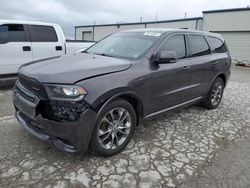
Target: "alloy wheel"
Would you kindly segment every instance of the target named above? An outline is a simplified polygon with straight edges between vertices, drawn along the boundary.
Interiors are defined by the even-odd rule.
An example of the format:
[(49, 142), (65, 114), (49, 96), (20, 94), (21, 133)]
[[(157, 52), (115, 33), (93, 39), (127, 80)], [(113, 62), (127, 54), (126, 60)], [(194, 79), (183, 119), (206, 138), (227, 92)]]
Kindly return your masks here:
[(99, 125), (98, 134), (98, 136), (99, 142), (104, 149), (115, 149), (124, 143), (124, 142), (127, 138), (130, 132), (132, 123), (131, 116), (128, 111), (124, 108), (116, 108), (111, 110), (102, 118), (102, 119)]
[(211, 97), (211, 101), (212, 105), (216, 106), (220, 101), (222, 97), (223, 93), (223, 85), (219, 82), (218, 81), (215, 85), (215, 86), (212, 91)]

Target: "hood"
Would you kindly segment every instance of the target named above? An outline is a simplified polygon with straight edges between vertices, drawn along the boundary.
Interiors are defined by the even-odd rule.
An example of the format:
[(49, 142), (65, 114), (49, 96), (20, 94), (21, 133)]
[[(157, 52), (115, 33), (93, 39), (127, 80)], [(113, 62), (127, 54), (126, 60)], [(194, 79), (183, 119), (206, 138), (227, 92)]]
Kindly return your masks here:
[(64, 56), (52, 58), (49, 59), (32, 62), (24, 65), (19, 69), (19, 73), (28, 77), (34, 78), (44, 83), (70, 84), (72, 84), (81, 80), (87, 79), (91, 77), (94, 77), (102, 75), (122, 71), (128, 69), (131, 65), (131, 61), (122, 59), (97, 55), (82, 53), (80, 53), (73, 56)]

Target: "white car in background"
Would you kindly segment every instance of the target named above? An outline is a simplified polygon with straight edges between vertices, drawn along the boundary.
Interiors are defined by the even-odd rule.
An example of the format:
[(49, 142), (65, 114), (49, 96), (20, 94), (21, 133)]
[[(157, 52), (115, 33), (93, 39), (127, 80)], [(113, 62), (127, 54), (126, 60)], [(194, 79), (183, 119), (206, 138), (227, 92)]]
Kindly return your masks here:
[(35, 22), (27, 21), (5, 20), (0, 20), (0, 75), (7, 75), (16, 74), (19, 67), (24, 64), (29, 62), (48, 58), (57, 56), (66, 55), (74, 55), (77, 51), (86, 49), (95, 43), (91, 41), (82, 41), (66, 40), (63, 32), (60, 26), (56, 24), (51, 23)]

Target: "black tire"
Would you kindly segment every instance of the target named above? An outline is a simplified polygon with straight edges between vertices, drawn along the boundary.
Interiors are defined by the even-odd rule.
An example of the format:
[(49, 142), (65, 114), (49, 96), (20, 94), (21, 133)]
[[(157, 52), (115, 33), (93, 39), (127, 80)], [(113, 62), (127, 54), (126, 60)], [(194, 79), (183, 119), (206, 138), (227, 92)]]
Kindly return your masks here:
[[(125, 100), (121, 99), (118, 99), (105, 106), (104, 107), (99, 113), (92, 136), (91, 140), (91, 144), (92, 150), (96, 151), (99, 154), (106, 157), (111, 156), (118, 153), (124, 149), (132, 138), (136, 126), (137, 118), (136, 113), (133, 107), (130, 103)], [(100, 140), (104, 139), (99, 135), (101, 127), (107, 121), (103, 121), (103, 120), (106, 116), (109, 120), (110, 123), (112, 119), (115, 119), (115, 117), (111, 118), (108, 117), (113, 109), (112, 115), (113, 114), (114, 116), (116, 112), (119, 120), (118, 110), (123, 110), (121, 109), (125, 109), (125, 113), (129, 113), (130, 116), (129, 121), (131, 126), (128, 134), (124, 134), (127, 138), (123, 138), (117, 128), (114, 130), (109, 127), (114, 127), (113, 124), (106, 123), (107, 128), (104, 132), (107, 130), (111, 130), (114, 132), (110, 133), (104, 133), (106, 134), (104, 137), (108, 136), (108, 134), (110, 135), (106, 142), (110, 140), (111, 141), (107, 143), (112, 143), (112, 140), (113, 136), (109, 134), (113, 134), (117, 135), (115, 139), (116, 144), (110, 144), (112, 145), (110, 146), (116, 145), (116, 148), (104, 148), (104, 142), (102, 142), (102, 145)], [(118, 141), (116, 140), (121, 136), (124, 141), (123, 141), (121, 145), (118, 145)], [(123, 132), (127, 131), (126, 127)], [(116, 128), (120, 126), (116, 125)], [(123, 121), (126, 122), (126, 119)]]
[[(206, 98), (203, 102), (203, 106), (209, 109), (214, 109), (218, 107), (220, 103), (223, 96), (224, 89), (225, 85), (223, 80), (221, 79), (223, 78), (217, 77), (210, 88), (210, 89)], [(218, 95), (215, 95), (216, 91)], [(219, 89), (220, 88), (222, 89)]]

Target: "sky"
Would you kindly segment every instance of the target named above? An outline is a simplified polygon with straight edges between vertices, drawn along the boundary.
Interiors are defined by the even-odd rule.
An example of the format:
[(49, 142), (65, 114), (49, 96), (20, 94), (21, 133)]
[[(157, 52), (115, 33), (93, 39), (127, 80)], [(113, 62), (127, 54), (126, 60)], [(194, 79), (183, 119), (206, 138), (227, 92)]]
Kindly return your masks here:
[(210, 10), (232, 8), (241, 8), (250, 6), (250, 0), (181, 0), (183, 1), (177, 0), (0, 0), (0, 19), (30, 20), (33, 21), (42, 21), (56, 23), (61, 25), (67, 38), (74, 38), (74, 26), (80, 25), (99, 24), (121, 23), (132, 22), (140, 22), (142, 17), (142, 21), (148, 21), (176, 19), (180, 19), (185, 17), (185, 13), (187, 13), (187, 18), (194, 17), (198, 17), (202, 16), (202, 11), (206, 10)]

